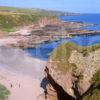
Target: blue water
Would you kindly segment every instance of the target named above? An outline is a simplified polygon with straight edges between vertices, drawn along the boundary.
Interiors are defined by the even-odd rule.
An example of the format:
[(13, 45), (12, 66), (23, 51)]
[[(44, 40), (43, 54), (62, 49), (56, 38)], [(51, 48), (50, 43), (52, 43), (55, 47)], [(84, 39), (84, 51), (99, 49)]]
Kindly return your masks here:
[(66, 22), (79, 22), (91, 24), (94, 24), (94, 26), (83, 27), (80, 29), (91, 30), (100, 30), (100, 14), (82, 14), (84, 15), (72, 16), (60, 16), (60, 19)]
[(44, 43), (43, 43), (37, 46), (38, 47), (31, 48), (27, 48), (26, 51), (30, 53), (33, 57), (38, 58), (43, 60), (47, 60), (51, 53), (54, 49), (55, 48), (59, 45), (65, 41), (67, 41), (67, 39), (62, 39), (54, 42)]
[[(48, 60), (48, 58), (53, 50), (62, 43), (66, 41), (70, 41), (80, 46), (88, 46), (96, 44), (99, 44), (100, 42), (100, 35), (99, 35), (95, 34), (97, 35), (85, 36), (76, 36), (72, 38), (63, 39), (58, 41), (53, 42), (45, 43), (39, 45), (35, 48), (29, 48), (25, 50), (30, 53), (33, 57), (38, 58), (44, 60)], [(81, 22), (86, 23), (95, 24), (94, 26), (82, 27), (82, 29), (93, 30), (100, 30), (100, 14), (84, 14), (86, 15), (72, 16), (60, 16), (60, 19), (64, 21), (71, 22)]]
[(33, 57), (38, 58), (44, 60), (48, 60), (48, 58), (53, 50), (62, 43), (66, 41), (66, 42), (69, 41), (70, 41), (80, 46), (88, 46), (96, 44), (99, 44), (100, 42), (100, 35), (99, 35), (95, 34), (97, 35), (85, 36), (76, 36), (72, 38), (63, 39), (58, 41), (53, 42), (45, 43), (39, 45), (35, 48), (29, 48), (25, 50), (30, 53)]
[(100, 43), (100, 35), (98, 34), (94, 34), (96, 35), (84, 36), (76, 36), (73, 38), (68, 40), (80, 46), (89, 46), (93, 45), (98, 44)]

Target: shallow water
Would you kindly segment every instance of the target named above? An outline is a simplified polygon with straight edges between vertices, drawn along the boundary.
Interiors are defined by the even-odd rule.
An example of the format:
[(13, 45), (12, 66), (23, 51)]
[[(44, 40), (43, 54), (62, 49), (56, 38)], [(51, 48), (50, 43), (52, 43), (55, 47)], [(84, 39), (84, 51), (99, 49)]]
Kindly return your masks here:
[[(69, 41), (70, 41), (78, 45), (83, 46), (88, 46), (100, 43), (100, 35), (99, 35), (95, 34), (97, 35), (85, 36), (76, 36), (70, 39), (62, 39), (58, 41), (45, 43), (39, 45), (35, 48), (29, 48), (25, 50), (30, 53), (33, 57), (38, 58), (44, 60), (48, 60), (48, 56), (49, 57), (51, 53), (54, 49), (55, 48), (62, 43), (66, 41), (66, 42)], [(94, 24), (94, 26), (82, 27), (81, 28), (81, 29), (90, 30), (100, 30), (100, 19), (99, 21), (100, 17), (100, 14), (82, 14), (84, 15), (72, 16), (61, 16), (59, 17), (61, 21), (62, 20), (68, 22), (78, 22), (87, 23)]]
[(66, 39), (62, 39), (54, 42), (44, 43), (39, 45), (35, 48), (29, 48), (25, 50), (30, 53), (33, 57), (38, 58), (44, 60), (48, 60), (48, 56), (49, 57), (51, 53), (54, 49), (55, 48), (64, 42), (70, 41), (80, 46), (88, 46), (96, 44), (99, 44), (100, 42), (100, 35), (99, 35), (95, 34), (97, 35), (85, 36), (76, 36), (72, 38)]

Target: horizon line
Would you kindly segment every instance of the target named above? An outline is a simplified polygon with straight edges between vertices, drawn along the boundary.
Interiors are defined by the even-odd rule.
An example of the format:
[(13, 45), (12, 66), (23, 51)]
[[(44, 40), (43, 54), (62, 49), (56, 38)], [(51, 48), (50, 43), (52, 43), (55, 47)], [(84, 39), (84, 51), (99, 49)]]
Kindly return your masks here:
[(62, 10), (56, 10), (43, 8), (36, 7), (32, 8), (34, 7), (23, 7), (19, 6), (21, 7), (17, 6), (10, 6), (0, 5), (0, 7), (10, 7), (22, 9), (37, 9), (49, 11), (56, 11), (66, 13), (70, 13), (83, 14), (100, 14), (100, 13), (94, 13), (96, 12), (90, 13), (92, 12), (86, 13), (78, 12), (74, 12)]

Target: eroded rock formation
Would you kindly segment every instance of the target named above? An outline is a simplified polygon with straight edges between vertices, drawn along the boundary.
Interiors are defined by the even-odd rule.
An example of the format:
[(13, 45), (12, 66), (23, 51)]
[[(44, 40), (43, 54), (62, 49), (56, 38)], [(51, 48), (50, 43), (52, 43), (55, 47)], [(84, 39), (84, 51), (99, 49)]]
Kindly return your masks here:
[[(100, 83), (99, 79), (98, 77), (100, 76), (98, 73), (99, 76), (96, 76), (95, 75), (100, 69), (100, 44), (86, 47), (81, 47), (76, 45), (72, 43), (65, 43), (55, 49), (50, 58), (47, 65), (45, 70), (47, 74), (47, 78), (49, 79), (50, 83), (51, 84), (47, 86), (48, 88), (48, 98), (47, 100), (83, 100), (92, 100), (90, 99), (84, 99), (84, 95), (88, 95), (89, 90), (90, 92), (93, 91), (94, 87), (99, 87)], [(93, 80), (94, 75), (96, 80)], [(100, 99), (91, 99), (94, 100), (98, 100)], [(93, 94), (92, 92), (91, 96)], [(100, 97), (100, 94), (99, 96), (98, 98)], [(98, 92), (100, 89), (100, 87), (99, 89)], [(51, 96), (49, 95), (52, 94)], [(97, 84), (98, 82), (98, 86)]]

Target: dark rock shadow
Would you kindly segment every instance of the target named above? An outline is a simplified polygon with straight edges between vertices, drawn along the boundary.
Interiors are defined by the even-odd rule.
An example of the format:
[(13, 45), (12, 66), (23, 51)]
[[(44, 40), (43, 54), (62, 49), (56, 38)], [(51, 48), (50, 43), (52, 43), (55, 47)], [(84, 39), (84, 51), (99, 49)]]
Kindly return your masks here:
[(41, 82), (40, 86), (45, 90), (47, 89), (47, 85), (49, 84), (49, 81), (47, 77), (44, 77)]
[(45, 72), (47, 73), (47, 77), (50, 83), (56, 91), (57, 92), (57, 96), (58, 100), (75, 100), (75, 98), (71, 96), (67, 93), (66, 93), (62, 87), (55, 82), (49, 73), (49, 71), (47, 67), (46, 66)]
[(40, 88), (41, 86), (44, 90), (45, 98), (47, 98), (47, 94), (48, 94), (47, 90), (47, 86), (49, 83), (49, 81), (47, 77), (44, 77), (41, 82), (40, 84)]
[(90, 88), (82, 95), (81, 96), (78, 90), (77, 83), (77, 82), (74, 83), (74, 87), (72, 87), (73, 90), (76, 97), (75, 99), (74, 97), (70, 95), (65, 91), (64, 90), (59, 84), (58, 85), (56, 81), (54, 81), (54, 80), (49, 73), (49, 71), (47, 67), (45, 69), (46, 74), (47, 72), (47, 77), (44, 78), (41, 83), (41, 87), (45, 89), (47, 91), (46, 85), (47, 86), (49, 84), (53, 85), (52, 86), (55, 90), (56, 91), (58, 100), (82, 100), (83, 97), (90, 93), (92, 93), (90, 92), (97, 88), (100, 89), (100, 85), (97, 85), (95, 88), (95, 83), (91, 84)]

